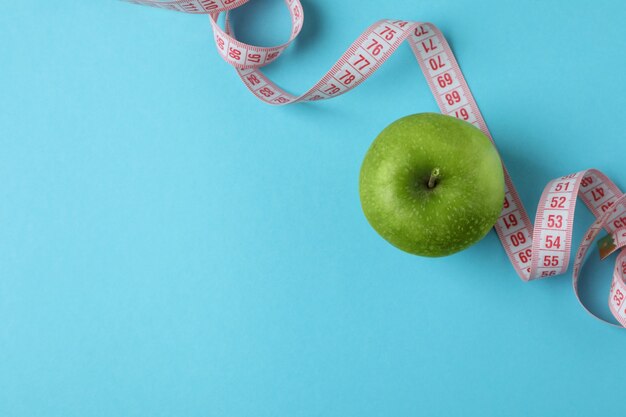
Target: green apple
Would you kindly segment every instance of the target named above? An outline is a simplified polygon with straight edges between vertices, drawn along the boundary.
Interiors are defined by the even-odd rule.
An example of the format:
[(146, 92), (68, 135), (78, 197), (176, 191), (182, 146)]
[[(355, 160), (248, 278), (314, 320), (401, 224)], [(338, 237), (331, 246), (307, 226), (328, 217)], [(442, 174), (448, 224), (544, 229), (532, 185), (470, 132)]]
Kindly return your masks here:
[(375, 140), (368, 151), (361, 167), (359, 188), (362, 207), (368, 222), (383, 238), (400, 249), (416, 255), (435, 257), (449, 255), (464, 249), (482, 239), (494, 225), (502, 211), (504, 199), (504, 177), (502, 164), (496, 148), (485, 134), (471, 124), (453, 117), (432, 113), (423, 113), (405, 117), (394, 122), (383, 130)]

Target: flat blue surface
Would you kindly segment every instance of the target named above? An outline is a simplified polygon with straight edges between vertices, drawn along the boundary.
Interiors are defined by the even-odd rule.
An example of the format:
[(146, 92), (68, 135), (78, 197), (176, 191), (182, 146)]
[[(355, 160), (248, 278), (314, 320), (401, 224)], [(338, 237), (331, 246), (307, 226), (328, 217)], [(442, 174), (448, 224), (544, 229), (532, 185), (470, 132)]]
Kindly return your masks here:
[[(406, 114), (437, 109), (408, 46), (404, 46), (366, 85), (334, 101), (281, 108), (267, 107), (252, 97), (214, 50), (207, 17), (179, 14), (112, 1), (57, 0), (44, 2), (12, 1), (2, 6), (0, 25), (0, 417), (197, 416), (242, 417), (299, 416), (602, 416), (621, 412), (612, 396), (621, 394), (626, 334), (589, 318), (574, 300), (568, 275), (527, 285), (518, 279), (493, 233), (471, 249), (446, 259), (424, 259), (401, 253), (377, 236), (360, 211), (357, 184), (360, 163), (373, 138), (385, 125)], [(625, 187), (624, 128), (626, 5), (623, 1), (385, 1), (307, 1), (303, 37), (267, 72), (285, 87), (302, 92), (318, 78), (366, 26), (382, 17), (433, 21), (446, 33), (531, 215), (545, 182), (557, 176), (596, 166)], [(234, 16), (242, 39), (268, 45), (284, 41), (289, 31), (287, 14), (279, 0), (255, 0)], [(600, 263), (594, 254), (588, 264), (583, 287), (588, 304), (605, 316), (612, 261)], [(582, 208), (576, 224), (575, 246), (593, 218)]]

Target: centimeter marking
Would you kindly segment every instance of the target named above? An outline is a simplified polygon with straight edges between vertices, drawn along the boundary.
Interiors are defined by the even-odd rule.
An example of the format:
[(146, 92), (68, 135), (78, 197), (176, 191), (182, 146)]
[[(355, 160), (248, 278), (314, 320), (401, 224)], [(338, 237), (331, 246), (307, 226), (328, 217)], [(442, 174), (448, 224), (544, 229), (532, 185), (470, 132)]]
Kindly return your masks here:
[[(299, 0), (285, 0), (291, 16), (292, 28), (289, 40), (280, 46), (260, 47), (246, 44), (236, 39), (228, 17), (228, 11), (241, 6), (250, 0), (125, 0), (133, 3), (188, 13), (208, 14), (214, 34), (214, 40), (220, 56), (235, 69), (246, 87), (258, 98), (268, 104), (279, 105), (330, 99), (346, 93), (362, 83), (382, 65), (403, 42), (407, 41), (413, 52), (442, 113), (471, 123), (482, 131), (493, 141), (492, 136), (446, 39), (434, 24), (387, 19), (381, 20), (367, 28), (317, 83), (303, 94), (296, 96), (283, 90), (265, 76), (260, 68), (276, 60), (303, 29), (304, 13)], [(594, 168), (551, 180), (544, 188), (533, 225), (507, 170), (503, 165), (505, 177), (505, 198), (502, 212), (494, 227), (510, 260), (519, 276), (525, 281), (549, 277), (565, 273), (569, 266), (576, 199), (580, 198), (596, 218), (577, 251), (573, 273), (573, 287), (578, 299), (578, 276), (587, 251), (595, 237), (603, 228), (612, 234), (617, 246), (626, 246), (626, 240), (613, 233), (626, 227), (626, 197), (610, 179)], [(626, 327), (626, 249), (618, 255), (609, 297), (610, 310), (621, 325)], [(217, 23), (221, 13), (225, 13), (224, 29)]]

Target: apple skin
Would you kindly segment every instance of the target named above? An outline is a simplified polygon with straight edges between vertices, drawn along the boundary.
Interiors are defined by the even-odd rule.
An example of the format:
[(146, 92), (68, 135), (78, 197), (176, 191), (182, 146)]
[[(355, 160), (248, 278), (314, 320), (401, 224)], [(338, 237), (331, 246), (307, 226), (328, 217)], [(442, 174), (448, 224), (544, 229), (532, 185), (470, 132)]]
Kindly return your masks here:
[(487, 136), (471, 124), (453, 117), (434, 113), (421, 113), (399, 119), (384, 129), (373, 142), (366, 155), (360, 171), (359, 189), (362, 208), (369, 223), (384, 239), (401, 250), (420, 256), (437, 257), (449, 255), (465, 249), (483, 238), (495, 224), (503, 208), (504, 196), (504, 172), (498, 152)]

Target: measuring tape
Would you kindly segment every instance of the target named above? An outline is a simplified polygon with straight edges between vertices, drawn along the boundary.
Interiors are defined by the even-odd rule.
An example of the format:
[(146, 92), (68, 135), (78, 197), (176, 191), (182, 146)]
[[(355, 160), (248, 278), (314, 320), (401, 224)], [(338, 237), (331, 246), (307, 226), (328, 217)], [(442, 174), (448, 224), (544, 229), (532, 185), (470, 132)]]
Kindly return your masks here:
[[(300, 0), (285, 0), (291, 16), (292, 28), (290, 38), (285, 44), (273, 47), (259, 47), (246, 44), (235, 39), (227, 12), (241, 6), (250, 0), (126, 0), (133, 3), (188, 13), (209, 14), (217, 50), (224, 60), (234, 67), (244, 84), (257, 97), (270, 105), (281, 105), (330, 99), (346, 93), (362, 83), (382, 65), (404, 41), (409, 43), (442, 113), (467, 121), (480, 129), (494, 142), (453, 54), (444, 36), (434, 24), (387, 19), (378, 21), (365, 30), (332, 67), (317, 83), (302, 95), (294, 96), (281, 89), (261, 72), (260, 68), (276, 60), (297, 36), (302, 28), (304, 16)], [(610, 234), (600, 242), (603, 258), (626, 245), (626, 197), (610, 179), (594, 168), (551, 180), (546, 186), (542, 194), (533, 226), (505, 166), (505, 197), (503, 210), (494, 227), (515, 270), (524, 282), (566, 273), (570, 262), (571, 246), (576, 199), (580, 198), (597, 219), (588, 230), (576, 253), (573, 270), (573, 286), (577, 299), (589, 313), (600, 320), (605, 321), (588, 310), (580, 300), (578, 289), (579, 275), (589, 247), (601, 230), (605, 229)], [(622, 250), (617, 258), (609, 296), (609, 309), (622, 327), (626, 327), (626, 250)], [(225, 12), (224, 30), (218, 23), (218, 17)]]

